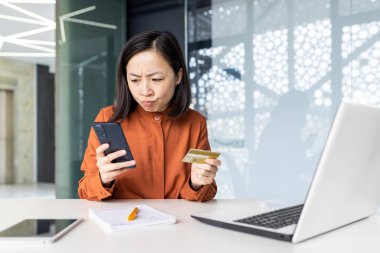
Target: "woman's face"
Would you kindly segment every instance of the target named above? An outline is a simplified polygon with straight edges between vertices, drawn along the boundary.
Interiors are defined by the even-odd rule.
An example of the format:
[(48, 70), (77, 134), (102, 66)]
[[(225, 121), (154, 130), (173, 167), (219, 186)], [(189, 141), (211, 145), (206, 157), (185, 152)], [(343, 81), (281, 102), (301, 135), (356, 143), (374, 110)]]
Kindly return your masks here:
[(141, 52), (133, 56), (129, 61), (126, 67), (127, 78), (129, 90), (136, 101), (145, 111), (154, 112), (160, 112), (166, 110), (174, 94), (175, 88), (180, 82), (182, 78), (182, 70), (176, 74), (162, 55), (154, 49)]

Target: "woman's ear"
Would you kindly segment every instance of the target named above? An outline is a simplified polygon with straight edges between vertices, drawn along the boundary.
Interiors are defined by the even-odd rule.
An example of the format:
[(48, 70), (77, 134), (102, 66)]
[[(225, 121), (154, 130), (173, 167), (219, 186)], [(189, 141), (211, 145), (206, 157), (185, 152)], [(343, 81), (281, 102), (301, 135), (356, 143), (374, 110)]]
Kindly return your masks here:
[(179, 85), (182, 79), (183, 75), (183, 70), (181, 67), (176, 76), (177, 77), (176, 80), (176, 85)]

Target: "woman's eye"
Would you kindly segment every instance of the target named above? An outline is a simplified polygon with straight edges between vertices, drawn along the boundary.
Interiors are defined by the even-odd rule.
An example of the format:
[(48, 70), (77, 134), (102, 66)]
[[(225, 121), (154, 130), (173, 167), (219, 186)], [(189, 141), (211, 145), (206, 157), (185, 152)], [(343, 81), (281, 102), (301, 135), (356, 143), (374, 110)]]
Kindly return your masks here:
[(137, 83), (138, 80), (136, 79), (131, 79), (130, 81), (133, 83)]
[(160, 78), (153, 78), (152, 81), (157, 82), (159, 82), (163, 80)]

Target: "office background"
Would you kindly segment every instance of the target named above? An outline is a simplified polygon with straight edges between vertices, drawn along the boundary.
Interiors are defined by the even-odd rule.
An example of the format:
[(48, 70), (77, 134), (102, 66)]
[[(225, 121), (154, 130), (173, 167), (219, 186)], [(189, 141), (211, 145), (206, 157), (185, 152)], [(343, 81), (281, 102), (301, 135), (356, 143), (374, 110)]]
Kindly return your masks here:
[[(47, 183), (55, 187), (56, 198), (76, 198), (77, 182), (82, 175), (79, 169), (85, 148), (91, 123), (100, 108), (112, 104), (114, 94), (115, 70), (118, 54), (127, 39), (138, 32), (146, 30), (169, 30), (177, 36), (186, 55), (193, 94), (192, 107), (205, 115), (208, 121), (209, 139), (213, 150), (222, 152), (222, 165), (217, 176), (218, 190), (217, 198), (246, 198), (275, 199), (290, 202), (303, 202), (338, 105), (342, 100), (375, 106), (380, 106), (380, 0), (206, 0), (159, 0), (85, 0), (33, 1), (0, 1), (0, 184), (11, 186)], [(27, 23), (31, 31), (40, 30), (38, 34), (26, 31)], [(19, 50), (26, 54), (10, 54)]]

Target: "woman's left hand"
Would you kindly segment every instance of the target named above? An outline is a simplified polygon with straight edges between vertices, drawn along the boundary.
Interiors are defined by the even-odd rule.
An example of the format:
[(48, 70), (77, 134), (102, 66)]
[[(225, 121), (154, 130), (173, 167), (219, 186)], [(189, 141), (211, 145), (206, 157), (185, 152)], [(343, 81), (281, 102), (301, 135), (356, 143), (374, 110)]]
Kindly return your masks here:
[(218, 166), (222, 165), (221, 164), (221, 161), (217, 159), (205, 159), (206, 164), (193, 163), (191, 169), (191, 187), (195, 190), (199, 190), (203, 185), (207, 185), (212, 183), (213, 182), (215, 177), (218, 170)]

